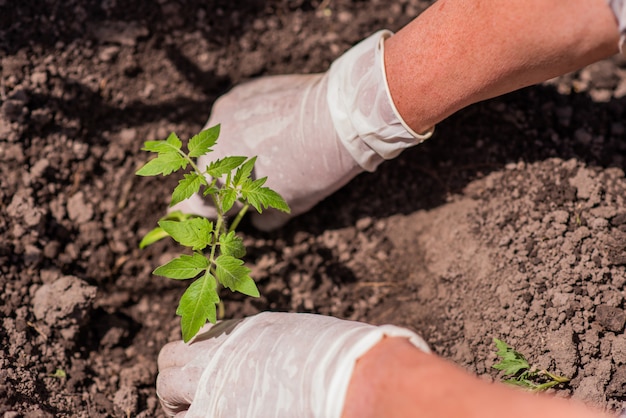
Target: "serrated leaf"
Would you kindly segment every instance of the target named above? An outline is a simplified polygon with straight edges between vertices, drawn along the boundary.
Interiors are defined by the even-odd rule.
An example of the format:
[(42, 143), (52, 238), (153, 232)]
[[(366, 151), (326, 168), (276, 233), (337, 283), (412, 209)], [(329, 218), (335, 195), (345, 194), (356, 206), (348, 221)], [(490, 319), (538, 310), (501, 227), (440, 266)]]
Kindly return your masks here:
[(496, 369), (503, 371), (505, 376), (514, 376), (522, 371), (527, 370), (531, 367), (524, 356), (506, 343), (496, 338), (492, 339), (498, 349), (497, 355), (501, 358), (500, 362), (491, 366)]
[(259, 297), (260, 295), (259, 291), (253, 279), (248, 275), (240, 280), (235, 289), (237, 291), (248, 296), (255, 297)]
[(173, 147), (179, 150), (180, 150), (182, 146), (182, 142), (176, 134), (177, 133), (172, 132), (168, 137), (166, 140), (167, 143)]
[(220, 198), (219, 200), (222, 207), (222, 213), (226, 213), (232, 208), (234, 204), (237, 199), (237, 194), (236, 190), (228, 188), (220, 189), (218, 193)]
[(243, 265), (243, 261), (229, 255), (220, 255), (215, 260), (216, 267), (215, 272), (216, 277), (219, 282), (233, 291), (235, 291), (245, 279), (245, 277), (249, 277), (250, 269)]
[(201, 185), (207, 184), (206, 179), (202, 176), (194, 172), (190, 173), (186, 173), (183, 179), (181, 179), (176, 187), (173, 192), (171, 201), (170, 206), (173, 206), (192, 196), (194, 194), (199, 192)]
[(160, 227), (156, 227), (150, 231), (144, 236), (139, 244), (139, 248), (142, 249), (160, 240), (169, 236), (170, 235)]
[(219, 136), (220, 130), (220, 125), (218, 124), (195, 135), (189, 140), (188, 147), (190, 157), (199, 157), (211, 151), (211, 149), (215, 144)]
[(217, 187), (213, 186), (209, 186), (205, 188), (203, 192), (203, 196), (214, 195), (219, 192), (219, 189)]
[(269, 207), (274, 208), (283, 212), (290, 213), (290, 208), (280, 195), (268, 187), (260, 187), (265, 183), (266, 177), (250, 182), (244, 182), (241, 188), (241, 197), (249, 203), (260, 213), (265, 209)]
[(246, 250), (242, 238), (236, 235), (234, 231), (228, 232), (230, 233), (220, 235), (219, 239), (220, 249), (221, 254), (225, 255), (229, 255), (236, 258), (241, 258), (245, 256)]
[(164, 230), (177, 242), (184, 246), (190, 247), (194, 250), (201, 250), (207, 246), (210, 242), (213, 229), (213, 224), (206, 218), (197, 217), (181, 221), (176, 221), (162, 220), (158, 222), (159, 226)]
[(154, 141), (145, 141), (142, 150), (151, 152), (160, 153), (164, 153), (170, 151), (174, 152), (178, 152), (169, 144), (163, 140), (156, 140)]
[(202, 326), (208, 321), (215, 323), (217, 319), (216, 310), (216, 304), (219, 303), (219, 299), (216, 288), (217, 288), (215, 278), (208, 272), (203, 276), (195, 281), (189, 286), (180, 299), (179, 305), (176, 311), (177, 315), (181, 316), (181, 325), (183, 340), (187, 342), (196, 335)]
[(182, 146), (182, 142), (173, 131), (166, 140), (148, 141), (144, 142), (144, 146), (142, 150), (160, 153), (178, 153)]
[(203, 255), (199, 253), (195, 253), (192, 255), (182, 255), (157, 268), (153, 273), (153, 274), (173, 279), (182, 280), (194, 278), (207, 269), (209, 265), (208, 259)]
[(241, 165), (238, 169), (233, 179), (233, 184), (236, 186), (241, 186), (243, 182), (251, 177), (252, 171), (257, 157), (253, 157), (248, 160)]
[(161, 174), (165, 176), (182, 168), (186, 168), (188, 161), (183, 158), (183, 156), (177, 153), (160, 153), (157, 157), (149, 161), (136, 172), (136, 175), (143, 176), (155, 176)]
[(214, 178), (219, 178), (224, 175), (230, 173), (234, 169), (240, 166), (248, 157), (236, 156), (232, 156), (216, 160), (211, 162), (207, 168), (207, 174)]

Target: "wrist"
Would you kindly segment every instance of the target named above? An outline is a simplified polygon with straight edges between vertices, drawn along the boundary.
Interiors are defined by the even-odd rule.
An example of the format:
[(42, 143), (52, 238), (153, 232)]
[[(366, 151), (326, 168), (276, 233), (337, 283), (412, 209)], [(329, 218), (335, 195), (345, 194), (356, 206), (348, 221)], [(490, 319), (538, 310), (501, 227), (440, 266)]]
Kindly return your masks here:
[(382, 340), (357, 361), (347, 392), (342, 418), (370, 418), (402, 416), (401, 411), (406, 415), (411, 411), (416, 412), (415, 408), (406, 402), (411, 396), (404, 396), (412, 390), (410, 386), (415, 384), (409, 378), (422, 362), (427, 361), (434, 356), (415, 347), (408, 339), (400, 337), (387, 337)]
[(363, 40), (334, 61), (327, 73), (328, 84), (327, 103), (334, 127), (340, 141), (362, 168), (373, 172), (382, 161), (396, 157), (406, 148), (420, 143), (431, 136), (433, 129), (428, 129), (422, 134), (416, 132), (402, 119), (395, 106), (390, 94), (385, 73), (384, 56), (384, 39), (392, 35), (390, 31), (382, 30)]

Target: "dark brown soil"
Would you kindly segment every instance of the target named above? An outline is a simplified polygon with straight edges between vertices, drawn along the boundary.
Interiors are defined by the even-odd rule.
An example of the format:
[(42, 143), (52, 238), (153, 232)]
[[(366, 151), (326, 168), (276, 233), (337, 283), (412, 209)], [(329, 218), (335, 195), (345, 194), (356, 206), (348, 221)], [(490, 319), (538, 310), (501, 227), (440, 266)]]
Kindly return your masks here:
[[(140, 252), (136, 244), (166, 210), (168, 195), (176, 180), (137, 178), (133, 173), (148, 156), (139, 149), (145, 139), (162, 139), (172, 130), (185, 138), (199, 130), (209, 115), (212, 102), (232, 85), (261, 74), (320, 72), (353, 43), (382, 28), (397, 30), (428, 5), (418, 0), (169, 1), (0, 0), (0, 312), (0, 413), (4, 417), (46, 417), (163, 416), (155, 395), (156, 357), (160, 347), (180, 334), (175, 308), (184, 284), (151, 276), (152, 268), (175, 255), (179, 248), (166, 242)], [(559, 392), (614, 411), (626, 400), (626, 190), (625, 61), (615, 58), (541, 85), (467, 108), (438, 126), (434, 138), (361, 177), (278, 232), (264, 235), (244, 223), (243, 231), (262, 297), (254, 300), (224, 294), (228, 317), (240, 317), (264, 310), (314, 312), (376, 323), (391, 323), (415, 329), (424, 336), (436, 352), (488, 379), (495, 378), (493, 336), (508, 341), (536, 363), (573, 378), (570, 386)]]

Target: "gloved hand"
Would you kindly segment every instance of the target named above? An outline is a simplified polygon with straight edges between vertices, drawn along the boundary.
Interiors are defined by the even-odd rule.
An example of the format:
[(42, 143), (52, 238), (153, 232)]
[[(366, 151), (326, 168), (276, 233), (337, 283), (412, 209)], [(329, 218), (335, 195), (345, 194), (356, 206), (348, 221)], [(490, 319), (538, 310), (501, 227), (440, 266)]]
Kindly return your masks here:
[(220, 418), (253, 417), (257, 418), (280, 417), (299, 417), (340, 418), (346, 394), (356, 360), (365, 354), (384, 337), (405, 337), (419, 349), (428, 352), (427, 344), (411, 330), (388, 325), (380, 327), (313, 314), (275, 313), (262, 313), (239, 321), (225, 321), (213, 326), (209, 325), (188, 345), (181, 341), (170, 343), (163, 348), (159, 356), (158, 365), (157, 393), (166, 412), (172, 416)]
[[(394, 158), (405, 148), (421, 142), (430, 136), (432, 132), (420, 135), (412, 131), (401, 119), (390, 97), (385, 74), (383, 51), (384, 39), (392, 35), (390, 31), (379, 31), (355, 46), (335, 61), (327, 72), (322, 74), (274, 76), (264, 77), (238, 86), (215, 102), (207, 127), (221, 124), (221, 134), (214, 151), (199, 159), (199, 166), (204, 168), (210, 161), (227, 156), (258, 156), (255, 168), (256, 178), (268, 176), (266, 185), (282, 195), (291, 208), (291, 215), (269, 209), (261, 215), (253, 214), (252, 222), (260, 230), (270, 230), (281, 226), (293, 216), (306, 212), (317, 203), (341, 187), (363, 170), (372, 171), (384, 160)], [(196, 195), (171, 209), (211, 217), (216, 213), (203, 198)]]

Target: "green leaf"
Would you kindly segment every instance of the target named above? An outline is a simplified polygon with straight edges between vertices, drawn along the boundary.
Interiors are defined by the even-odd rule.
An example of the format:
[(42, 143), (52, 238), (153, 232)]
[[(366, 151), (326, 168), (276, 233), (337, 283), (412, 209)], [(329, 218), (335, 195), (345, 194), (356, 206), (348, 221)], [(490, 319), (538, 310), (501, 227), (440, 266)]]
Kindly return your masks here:
[(160, 140), (156, 140), (152, 141), (145, 141), (142, 150), (157, 153), (162, 153), (166, 152), (171, 149), (171, 147), (166, 141)]
[(219, 282), (233, 291), (237, 291), (239, 287), (244, 286), (245, 279), (249, 277), (250, 269), (243, 265), (243, 261), (232, 256), (228, 255), (220, 255), (215, 260), (216, 267), (215, 272), (216, 277)]
[(178, 153), (182, 147), (182, 143), (176, 134), (172, 132), (166, 140), (148, 141), (144, 142), (144, 147), (142, 150), (153, 152), (162, 153), (169, 153), (173, 152)]
[(175, 210), (177, 211), (173, 211), (169, 212), (163, 217), (159, 220), (173, 220), (182, 221), (188, 219), (197, 217), (197, 215), (196, 215), (185, 213), (179, 210)]
[(156, 227), (150, 231), (144, 236), (139, 244), (139, 248), (142, 249), (160, 240), (169, 236), (169, 234), (159, 227)]
[(208, 321), (215, 323), (217, 319), (216, 310), (216, 305), (219, 300), (215, 278), (209, 272), (191, 284), (184, 293), (181, 298), (175, 314), (181, 316), (181, 325), (183, 340), (187, 342), (196, 335), (202, 326)]
[(177, 135), (173, 132), (172, 131), (166, 140), (166, 143), (172, 147), (178, 150), (180, 150), (182, 146), (182, 142)]
[(219, 191), (219, 189), (213, 185), (213, 186), (210, 185), (206, 187), (205, 188), (203, 192), (203, 196), (214, 195), (218, 193)]
[(237, 286), (235, 290), (239, 292), (248, 296), (255, 297), (259, 297), (260, 295), (259, 291), (253, 279), (249, 275), (244, 277), (243, 277), (241, 281), (237, 284)]
[(537, 385), (528, 380), (524, 379), (510, 378), (511, 379), (507, 379), (503, 380), (504, 383), (515, 386), (521, 387), (523, 388), (532, 390), (536, 389)]
[(182, 168), (186, 168), (188, 161), (181, 155), (177, 153), (160, 153), (157, 157), (149, 161), (136, 172), (136, 175), (143, 176), (155, 176), (161, 174), (165, 176)]
[(236, 190), (229, 188), (222, 188), (218, 193), (220, 197), (219, 201), (221, 202), (221, 206), (222, 213), (226, 213), (231, 209), (235, 202), (237, 198), (237, 194)]
[(182, 146), (182, 142), (175, 133), (171, 133), (165, 141), (145, 141), (143, 150), (159, 153), (157, 157), (149, 161), (136, 172), (137, 175), (144, 176), (154, 176), (160, 174), (167, 175), (182, 168), (186, 168), (188, 162), (180, 152)]
[[(171, 236), (160, 227), (156, 227), (147, 233), (142, 239), (139, 245), (139, 248), (142, 249), (162, 239)], [(178, 210), (167, 213), (161, 220), (172, 220), (181, 221), (195, 217), (197, 215), (187, 214), (182, 212)]]
[(241, 165), (234, 176), (233, 183), (236, 186), (241, 186), (243, 182), (251, 177), (252, 171), (257, 157), (251, 158)]
[(241, 189), (241, 196), (260, 213), (265, 209), (269, 207), (274, 208), (283, 212), (290, 213), (290, 208), (280, 195), (268, 187), (261, 187), (265, 182), (267, 178), (266, 177), (253, 181), (243, 182)]
[(209, 267), (209, 260), (203, 255), (197, 252), (192, 255), (182, 255), (157, 268), (153, 273), (153, 274), (173, 279), (182, 280), (194, 278)]
[(228, 255), (237, 258), (241, 258), (245, 256), (246, 250), (242, 238), (236, 235), (234, 231), (232, 231), (226, 234), (221, 234), (219, 238), (220, 250), (222, 255)]
[(496, 338), (493, 339), (493, 340), (498, 350), (497, 355), (501, 358), (500, 362), (491, 366), (496, 369), (503, 371), (506, 376), (514, 376), (521, 372), (530, 368), (530, 366), (524, 356), (506, 343)]
[(219, 124), (207, 129), (202, 131), (190, 139), (188, 145), (189, 153), (189, 157), (199, 157), (211, 151), (216, 142), (220, 132), (220, 126)]
[(203, 176), (193, 172), (185, 174), (183, 179), (181, 179), (176, 187), (173, 192), (171, 201), (170, 206), (173, 206), (192, 196), (193, 194), (198, 193), (202, 184), (207, 184), (206, 180)]
[(230, 173), (234, 169), (238, 167), (245, 161), (247, 157), (237, 156), (232, 156), (217, 160), (211, 162), (207, 168), (207, 174), (215, 178), (219, 178), (225, 174)]
[(177, 242), (184, 246), (190, 247), (194, 250), (201, 250), (211, 243), (211, 234), (213, 230), (213, 224), (206, 218), (197, 217), (181, 221), (176, 221), (162, 220), (158, 222), (159, 226), (164, 230)]

